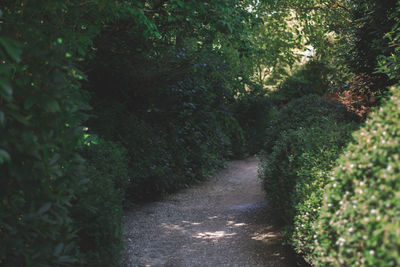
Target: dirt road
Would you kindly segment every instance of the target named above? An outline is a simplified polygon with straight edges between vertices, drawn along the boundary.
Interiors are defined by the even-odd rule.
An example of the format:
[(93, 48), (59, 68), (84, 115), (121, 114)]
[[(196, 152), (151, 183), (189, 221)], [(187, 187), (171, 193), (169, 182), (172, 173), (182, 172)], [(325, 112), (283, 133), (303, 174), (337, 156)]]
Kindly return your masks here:
[(214, 175), (210, 180), (201, 184), (174, 194), (159, 202), (150, 203), (125, 214), (124, 220), (127, 243), (123, 266), (168, 266), (172, 267), (203, 266), (296, 266), (293, 255), (281, 245), (281, 237), (259, 180), (257, 176), (257, 168), (258, 162), (255, 158), (231, 161), (227, 168)]

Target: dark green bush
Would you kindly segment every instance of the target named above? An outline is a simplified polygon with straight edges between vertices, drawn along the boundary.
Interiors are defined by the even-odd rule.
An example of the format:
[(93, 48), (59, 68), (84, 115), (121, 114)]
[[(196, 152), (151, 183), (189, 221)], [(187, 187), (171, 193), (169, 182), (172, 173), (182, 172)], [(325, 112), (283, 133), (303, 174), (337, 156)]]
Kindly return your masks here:
[[(59, 7), (64, 1), (55, 1), (44, 10), (42, 3), (26, 1), (24, 5), (19, 1), (2, 1), (0, 16), (0, 55), (2, 63), (0, 69), (0, 244), (0, 266), (58, 266), (73, 265), (80, 262), (79, 250), (76, 244), (77, 238), (69, 214), (70, 202), (78, 188), (84, 174), (81, 169), (82, 161), (75, 149), (81, 134), (80, 125), (84, 117), (81, 111), (87, 107), (86, 98), (79, 88), (76, 71), (73, 58), (65, 56), (66, 52), (75, 51), (76, 46), (67, 47), (65, 43), (73, 36), (64, 36), (65, 31), (72, 31), (68, 24), (72, 16), (80, 14), (77, 9), (60, 19), (62, 11)], [(40, 19), (45, 11), (51, 14), (42, 25)]]
[(122, 220), (122, 203), (124, 199), (124, 192), (129, 182), (128, 172), (127, 155), (125, 149), (121, 146), (112, 142), (99, 139), (95, 142), (90, 142), (84, 145), (82, 149), (82, 154), (86, 160), (87, 176), (87, 181), (81, 185), (79, 190), (72, 204), (71, 212), (74, 228), (77, 232), (78, 238), (78, 245), (83, 256), (84, 266), (119, 266), (120, 259), (123, 247)]
[[(87, 62), (88, 76), (87, 91), (92, 95), (93, 116), (88, 122), (89, 128), (103, 138), (121, 143), (128, 150), (131, 181), (128, 192), (129, 198), (142, 199), (158, 197), (162, 194), (187, 186), (206, 177), (222, 165), (225, 159), (244, 153), (243, 149), (244, 137), (243, 132), (232, 111), (233, 96), (240, 85), (235, 80), (234, 64), (227, 60), (231, 58), (230, 51), (222, 52), (208, 45), (200, 46), (182, 43), (182, 47), (176, 47), (174, 42), (175, 36), (166, 28), (160, 27), (163, 34), (174, 37), (152, 40), (144, 40), (142, 30), (132, 26), (130, 20), (113, 24), (103, 30), (102, 35), (95, 40), (96, 51), (93, 58)], [(193, 5), (197, 1), (188, 1)], [(182, 38), (188, 33), (184, 32)]]
[(308, 62), (297, 71), (293, 74), (287, 78), (278, 86), (277, 90), (270, 94), (271, 99), (274, 103), (278, 105), (285, 104), (293, 100), (301, 97), (307, 95), (314, 94), (322, 96), (327, 91), (329, 86), (328, 75), (330, 70), (324, 63), (313, 60)]
[(104, 1), (87, 1), (83, 3), (77, 0), (27, 1), (3, 0), (0, 7), (0, 158), (0, 266), (78, 266), (86, 256), (78, 244), (83, 239), (77, 236), (77, 229), (71, 218), (71, 203), (78, 193), (84, 186), (82, 182), (86, 175), (83, 159), (76, 150), (83, 133), (81, 126), (86, 117), (83, 111), (88, 109), (88, 94), (79, 88), (84, 75), (76, 65), (85, 57), (93, 39), (105, 23), (121, 15), (121, 9), (128, 8), (131, 13), (138, 9), (133, 5), (125, 6), (116, 2)]
[(354, 120), (356, 116), (348, 112), (344, 106), (329, 100), (320, 97), (316, 95), (309, 95), (293, 101), (287, 106), (281, 109), (272, 119), (266, 132), (265, 142), (263, 148), (266, 153), (271, 153), (275, 142), (279, 139), (282, 134), (282, 132), (301, 127), (306, 128), (325, 121), (330, 117), (333, 122), (350, 121)]
[(234, 107), (235, 111), (234, 115), (237, 119), (244, 133), (246, 142), (246, 151), (251, 154), (257, 153), (262, 149), (266, 134), (267, 129), (271, 119), (276, 111), (275, 108), (269, 98), (262, 94), (252, 94), (251, 93), (241, 96)]
[(128, 199), (137, 200), (150, 199), (161, 195), (190, 185), (205, 178), (212, 172), (222, 166), (225, 158), (232, 154), (231, 137), (227, 135), (231, 133), (232, 139), (236, 137), (239, 142), (243, 142), (240, 128), (233, 118), (222, 117), (219, 121), (215, 116), (204, 114), (203, 118), (210, 116), (206, 121), (195, 121), (193, 117), (187, 119), (187, 114), (183, 112), (175, 117), (173, 122), (164, 120), (156, 125), (139, 118), (135, 115), (112, 109), (103, 108), (101, 112), (96, 113), (101, 120), (98, 125), (96, 121), (92, 122), (92, 129), (106, 137), (119, 142), (126, 148), (129, 160), (130, 180), (127, 192)]
[[(263, 157), (261, 162), (260, 176), (263, 180), (265, 189), (272, 204), (278, 211), (278, 213), (285, 223), (285, 237), (298, 253), (304, 255), (306, 260), (310, 260), (309, 255), (313, 254), (315, 234), (312, 228), (314, 222), (318, 217), (325, 185), (329, 180), (329, 174), (344, 145), (350, 140), (351, 132), (356, 129), (356, 123), (341, 120), (346, 117), (342, 109), (327, 101), (315, 96), (308, 96), (293, 102), (298, 105), (290, 105), (278, 113), (277, 117), (283, 118), (283, 112), (286, 118), (289, 108), (303, 110), (302, 114), (298, 117), (290, 117), (293, 123), (283, 120), (278, 127), (286, 126), (275, 141), (271, 152)], [(310, 100), (319, 107), (320, 114), (316, 109), (313, 114)], [(303, 105), (307, 104), (308, 108)], [(327, 112), (330, 107), (331, 111)]]
[(398, 86), (392, 89), (393, 96), (378, 110), (368, 118), (365, 126), (354, 135), (355, 141), (347, 147), (332, 175), (332, 180), (327, 187), (325, 199), (320, 218), (316, 226), (316, 232), (318, 236), (318, 247), (320, 247), (316, 263), (322, 266), (400, 266), (400, 220), (400, 185), (399, 181), (400, 165), (400, 147), (399, 143), (400, 131), (400, 87)]

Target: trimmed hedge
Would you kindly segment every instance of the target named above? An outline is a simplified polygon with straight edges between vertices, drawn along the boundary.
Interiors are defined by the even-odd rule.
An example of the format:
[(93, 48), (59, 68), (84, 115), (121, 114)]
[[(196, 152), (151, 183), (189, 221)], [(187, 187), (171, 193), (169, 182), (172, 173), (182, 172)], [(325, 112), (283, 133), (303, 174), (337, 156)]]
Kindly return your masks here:
[[(278, 113), (277, 117), (285, 117), (299, 109), (303, 111), (300, 117), (291, 117), (291, 121), (297, 122), (289, 125), (298, 128), (282, 130), (278, 139), (274, 141), (271, 153), (262, 157), (260, 175), (263, 180), (265, 189), (270, 200), (279, 213), (286, 225), (284, 234), (289, 244), (291, 244), (299, 254), (305, 255), (306, 260), (310, 260), (307, 255), (312, 253), (314, 249), (313, 243), (315, 233), (312, 228), (313, 222), (318, 218), (325, 185), (329, 179), (329, 174), (341, 152), (343, 146), (350, 140), (351, 134), (357, 126), (355, 122), (341, 120), (347, 117), (343, 110), (332, 103), (315, 96), (308, 96), (295, 101), (296, 105), (290, 105)], [(319, 109), (315, 110), (310, 102), (318, 104)], [(301, 120), (303, 114), (308, 114), (308, 120)], [(287, 125), (291, 122), (283, 121), (282, 124)], [(334, 108), (329, 112), (329, 108)]]
[(332, 181), (328, 187), (320, 219), (316, 227), (318, 238), (318, 257), (315, 262), (321, 266), (331, 265), (336, 266), (400, 266), (400, 185), (399, 181), (400, 165), (400, 146), (399, 142), (400, 132), (400, 86), (391, 89), (393, 96), (378, 111), (372, 114), (362, 129), (355, 134), (355, 142), (348, 146), (332, 176)]
[(349, 113), (344, 106), (332, 101), (322, 98), (317, 95), (308, 95), (290, 102), (286, 107), (282, 108), (270, 122), (269, 126), (266, 133), (263, 149), (266, 153), (271, 153), (275, 143), (281, 136), (282, 132), (295, 129), (301, 127), (305, 128), (326, 121), (329, 116), (336, 122), (348, 122), (352, 121), (356, 118), (354, 114)]

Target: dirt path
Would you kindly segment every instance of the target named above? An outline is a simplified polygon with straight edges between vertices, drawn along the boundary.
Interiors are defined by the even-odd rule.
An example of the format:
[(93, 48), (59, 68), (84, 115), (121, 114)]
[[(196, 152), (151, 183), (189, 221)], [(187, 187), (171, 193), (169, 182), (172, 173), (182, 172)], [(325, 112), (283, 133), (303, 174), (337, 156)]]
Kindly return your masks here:
[(217, 173), (211, 180), (168, 197), (162, 201), (148, 204), (126, 214), (124, 219), (127, 244), (123, 266), (213, 266), (296, 266), (293, 256), (281, 244), (281, 239), (278, 227), (274, 224), (269, 206), (265, 199), (265, 194), (257, 177), (257, 159), (251, 158), (246, 160), (230, 161), (228, 168)]

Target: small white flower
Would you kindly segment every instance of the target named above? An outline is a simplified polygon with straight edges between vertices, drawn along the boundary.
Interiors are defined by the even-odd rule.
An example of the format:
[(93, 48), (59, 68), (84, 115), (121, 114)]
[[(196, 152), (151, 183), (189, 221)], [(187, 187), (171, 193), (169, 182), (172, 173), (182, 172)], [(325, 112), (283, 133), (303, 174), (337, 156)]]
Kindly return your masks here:
[(346, 240), (343, 238), (341, 237), (337, 240), (336, 244), (341, 246), (344, 245)]
[(374, 250), (370, 250), (369, 253), (371, 256), (374, 255)]

